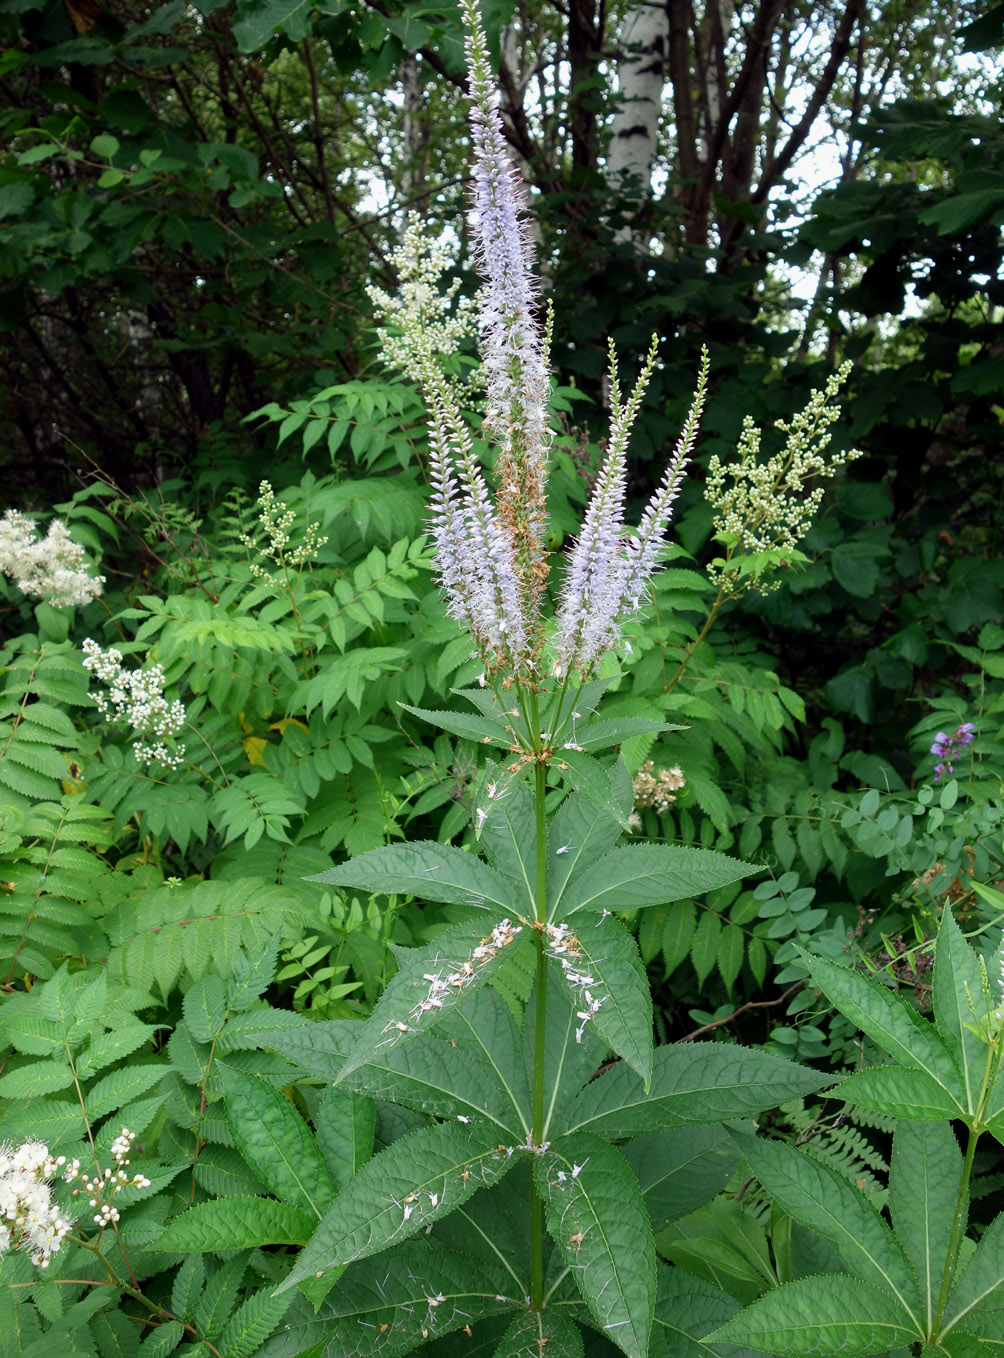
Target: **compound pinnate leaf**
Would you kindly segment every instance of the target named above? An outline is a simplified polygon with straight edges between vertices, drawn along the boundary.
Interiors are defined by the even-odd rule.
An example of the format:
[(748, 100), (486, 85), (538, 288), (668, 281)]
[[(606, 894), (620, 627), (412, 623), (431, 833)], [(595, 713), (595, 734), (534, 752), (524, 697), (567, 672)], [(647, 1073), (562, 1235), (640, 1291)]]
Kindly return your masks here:
[(830, 1354), (845, 1358), (868, 1358), (911, 1343), (919, 1337), (898, 1307), (893, 1296), (871, 1284), (845, 1274), (819, 1275), (777, 1287), (705, 1338), (708, 1342), (742, 1344), (784, 1358), (829, 1358)]
[(546, 1203), (548, 1230), (557, 1243), (569, 1268), (573, 1271), (583, 1299), (606, 1336), (630, 1358), (646, 1358), (656, 1298), (655, 1252), (650, 1223), (636, 1178), (622, 1155), (606, 1142), (585, 1132), (562, 1137), (535, 1158), (534, 1175), (537, 1190)]
[(421, 1128), (397, 1140), (367, 1163), (340, 1193), (316, 1229), (308, 1245), (280, 1290), (285, 1290), (305, 1277), (370, 1256), (414, 1235), (459, 1206), (479, 1188), (495, 1183), (519, 1160), (518, 1149), (499, 1141), (498, 1129), (482, 1126), (445, 1123)]
[(254, 1197), (230, 1197), (200, 1204), (189, 1209), (169, 1223), (157, 1240), (157, 1249), (165, 1251), (187, 1253), (253, 1248), (266, 1244), (304, 1244), (317, 1223), (313, 1214), (274, 1200)]

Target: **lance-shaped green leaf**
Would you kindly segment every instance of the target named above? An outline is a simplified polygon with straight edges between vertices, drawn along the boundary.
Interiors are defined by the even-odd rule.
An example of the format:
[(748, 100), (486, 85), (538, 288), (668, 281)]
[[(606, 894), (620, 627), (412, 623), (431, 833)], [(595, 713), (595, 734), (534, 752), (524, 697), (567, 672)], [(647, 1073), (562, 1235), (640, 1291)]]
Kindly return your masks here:
[(505, 1333), (501, 1342), (494, 1352), (493, 1358), (526, 1358), (530, 1354), (534, 1355), (546, 1353), (547, 1358), (582, 1358), (584, 1350), (581, 1332), (573, 1322), (559, 1311), (552, 1307), (541, 1311), (527, 1311), (517, 1316)]
[(334, 1196), (335, 1186), (316, 1140), (286, 1095), (257, 1077), (222, 1066), (224, 1073), (225, 1108), (227, 1123), (237, 1148), (251, 1169), (277, 1198), (310, 1212), (319, 1220)]
[(825, 959), (801, 952), (814, 981), (833, 1004), (900, 1064), (910, 1069), (924, 1071), (942, 1087), (962, 1113), (965, 1109), (963, 1084), (959, 1068), (937, 1030), (917, 1013), (903, 997), (870, 978)]
[(680, 725), (666, 723), (657, 719), (642, 717), (625, 716), (609, 718), (599, 718), (577, 727), (574, 740), (586, 750), (605, 749), (638, 735), (686, 729)]
[(728, 884), (748, 874), (762, 871), (759, 867), (707, 850), (666, 845), (642, 844), (621, 846), (574, 877), (566, 887), (561, 912), (566, 919), (581, 911), (620, 911), (669, 902), (706, 892)]
[(443, 1021), (439, 1031), (449, 1040), (490, 1066), (495, 1080), (505, 1091), (514, 1113), (524, 1132), (529, 1130), (532, 1118), (530, 1089), (522, 1039), (509, 1006), (495, 988), (489, 985), (476, 990), (465, 1002), (463, 1006), (455, 1007)]
[(563, 749), (555, 754), (561, 766), (567, 766), (569, 777), (575, 790), (588, 802), (607, 815), (616, 819), (623, 829), (628, 829), (629, 816), (625, 814), (620, 801), (612, 791), (607, 770), (593, 757), (583, 750)]
[(329, 1087), (322, 1096), (319, 1113), (315, 1121), (317, 1140), (338, 1191), (342, 1189), (369, 1159), (373, 1151), (375, 1126), (375, 1108), (372, 1100), (339, 1087)]
[(430, 1339), (462, 1328), (480, 1318), (510, 1310), (512, 1304), (499, 1296), (499, 1280), (481, 1259), (435, 1247), (431, 1242), (409, 1242), (382, 1258), (362, 1261), (347, 1268), (327, 1298), (316, 1308), (305, 1298), (297, 1297), (280, 1330), (259, 1349), (259, 1358), (295, 1358), (306, 1353), (316, 1358), (396, 1358), (424, 1343), (423, 1330)]
[(560, 1138), (535, 1158), (534, 1177), (538, 1192), (546, 1204), (548, 1229), (575, 1277), (583, 1299), (606, 1337), (631, 1358), (646, 1358), (656, 1298), (655, 1252), (651, 1229), (637, 1181), (622, 1154), (598, 1137), (581, 1133)]
[(280, 1053), (312, 1075), (326, 1081), (333, 1081), (338, 1078), (348, 1057), (356, 1046), (363, 1027), (359, 1020), (332, 1020), (312, 1023), (289, 1031), (268, 1033), (267, 1045)]
[(962, 1074), (964, 1106), (970, 1114), (976, 1110), (986, 1065), (987, 1045), (970, 1027), (985, 1017), (982, 975), (976, 954), (966, 941), (952, 916), (950, 909), (946, 907), (943, 914), (935, 950), (932, 994), (935, 1017), (939, 1032), (947, 1038)]
[(497, 1129), (478, 1124), (445, 1123), (421, 1128), (397, 1140), (367, 1163), (333, 1202), (280, 1291), (309, 1276), (375, 1254), (414, 1235), (459, 1206), (481, 1187), (497, 1182), (518, 1158), (514, 1147), (500, 1146)]
[(649, 983), (634, 939), (617, 919), (611, 916), (592, 922), (584, 921), (574, 934), (551, 928), (547, 936), (549, 953), (569, 992), (578, 1021), (577, 1032), (589, 1022), (613, 1050), (638, 1073), (646, 1085), (651, 1077), (653, 1056), (653, 1015)]
[(963, 1112), (958, 1103), (934, 1078), (922, 1071), (905, 1069), (896, 1066), (875, 1068), (854, 1073), (835, 1087), (834, 1093), (862, 1107), (897, 1117), (928, 1121), (961, 1117)]
[(640, 1136), (683, 1125), (722, 1122), (745, 1117), (813, 1091), (830, 1082), (826, 1076), (766, 1052), (711, 1042), (677, 1044), (656, 1049), (650, 1088), (625, 1064), (619, 1064), (584, 1087), (561, 1118), (564, 1131), (584, 1129), (612, 1139)]
[(212, 1252), (259, 1247), (268, 1244), (304, 1244), (317, 1224), (315, 1215), (288, 1204), (264, 1198), (239, 1196), (217, 1199), (192, 1207), (170, 1222), (156, 1238), (156, 1247), (159, 1251), (190, 1253)]
[(820, 1274), (775, 1288), (707, 1337), (709, 1344), (743, 1344), (782, 1358), (826, 1358), (836, 1354), (843, 1358), (868, 1358), (908, 1344), (920, 1337), (891, 1294), (859, 1279), (843, 1274)]
[[(1000, 1335), (996, 1334), (990, 1337), (982, 1335), (978, 1338), (974, 1335), (957, 1331), (953, 1331), (950, 1335), (944, 1338), (937, 1348), (925, 1345), (921, 1352), (921, 1358), (988, 1358), (993, 1358), (1001, 1353)], [(998, 1342), (987, 1342), (988, 1338)]]
[(519, 897), (512, 883), (476, 856), (455, 847), (428, 841), (415, 841), (410, 843), (389, 845), (369, 851), (308, 880), (391, 894), (412, 894), (424, 900), (467, 904), (499, 915), (519, 913)]
[(946, 1122), (926, 1123), (905, 1120), (898, 1123), (894, 1134), (889, 1183), (890, 1212), (896, 1235), (912, 1264), (920, 1287), (922, 1324), (928, 1334), (932, 1331), (952, 1229), (962, 1171), (962, 1158), (952, 1128)]
[(996, 1217), (984, 1233), (975, 1251), (957, 1280), (948, 1301), (944, 1331), (959, 1324), (966, 1330), (980, 1332), (978, 1320), (973, 1313), (1004, 1309), (1004, 1212)]
[(512, 1103), (489, 1063), (428, 1033), (411, 1042), (373, 1052), (367, 1063), (345, 1076), (343, 1084), (357, 1092), (446, 1118), (478, 1119), (492, 1121), (508, 1139), (522, 1140), (525, 1133)]
[(655, 1231), (701, 1207), (723, 1190), (739, 1159), (739, 1151), (726, 1131), (718, 1125), (697, 1125), (676, 1128), (632, 1140), (620, 1148), (636, 1175)]
[(740, 1310), (739, 1303), (726, 1293), (707, 1282), (677, 1268), (670, 1269), (658, 1261), (658, 1287), (649, 1358), (714, 1358), (713, 1352), (703, 1341), (704, 1336), (727, 1321)]
[(920, 1331), (918, 1316), (919, 1291), (914, 1271), (902, 1247), (888, 1225), (865, 1196), (837, 1172), (783, 1142), (762, 1139), (736, 1129), (731, 1133), (767, 1194), (794, 1219), (832, 1245), (844, 1266), (863, 1280), (894, 1294), (900, 1306)]
[(491, 769), (486, 781), (487, 792), (480, 800), (476, 820), (481, 819), (480, 838), (489, 859), (495, 868), (518, 885), (519, 911), (532, 918), (536, 915), (535, 894), (536, 872), (536, 822), (534, 800), (527, 788), (520, 783), (503, 790), (497, 770)]
[(513, 733), (502, 721), (485, 714), (478, 715), (450, 710), (431, 710), (400, 703), (403, 709), (433, 725), (479, 744), (493, 744), (509, 750), (513, 743)]
[(422, 949), (396, 949), (399, 968), (369, 1018), (359, 1025), (356, 1044), (337, 1078), (341, 1079), (371, 1059), (382, 1048), (399, 1045), (436, 1024), (476, 988), (484, 984), (503, 963), (512, 947), (524, 937), (523, 927), (503, 920), (486, 933), (480, 921), (463, 925), (439, 935), (434, 943)]
[(565, 799), (556, 812), (550, 828), (548, 844), (548, 919), (555, 919), (562, 908), (563, 893), (570, 879), (578, 876), (615, 846), (622, 835), (621, 819), (630, 814), (633, 804), (632, 780), (621, 758), (607, 772), (610, 794), (617, 806), (620, 815), (609, 813), (601, 806), (574, 792)]

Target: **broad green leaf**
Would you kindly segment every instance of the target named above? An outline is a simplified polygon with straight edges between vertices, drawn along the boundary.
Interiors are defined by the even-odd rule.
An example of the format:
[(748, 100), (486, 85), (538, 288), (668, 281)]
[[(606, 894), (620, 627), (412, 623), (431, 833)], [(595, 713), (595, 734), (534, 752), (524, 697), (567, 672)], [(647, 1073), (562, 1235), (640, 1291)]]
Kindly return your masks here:
[[(522, 912), (531, 918), (536, 915), (535, 891), (536, 877), (536, 824), (534, 800), (526, 786), (519, 784), (512, 787), (499, 798), (479, 797), (479, 806), (485, 813), (479, 834), (485, 852), (494, 867), (518, 885)], [(499, 786), (495, 778), (487, 776), (486, 783)]]
[(562, 749), (560, 753), (560, 763), (567, 766), (570, 780), (575, 789), (583, 799), (606, 815), (617, 820), (623, 830), (627, 830), (630, 818), (624, 811), (621, 801), (612, 790), (607, 770), (601, 763), (583, 750)]
[(708, 1342), (742, 1344), (782, 1358), (829, 1358), (830, 1354), (845, 1358), (867, 1358), (910, 1343), (919, 1337), (899, 1310), (894, 1297), (873, 1285), (844, 1274), (825, 1275), (820, 1274), (775, 1288), (707, 1337)]
[(454, 847), (429, 841), (415, 841), (405, 844), (388, 845), (362, 854), (309, 880), (391, 894), (412, 894), (422, 900), (469, 904), (500, 916), (518, 914), (521, 903), (513, 884), (476, 856)]
[(157, 1239), (157, 1250), (174, 1253), (209, 1252), (253, 1248), (267, 1244), (304, 1244), (317, 1223), (313, 1214), (287, 1204), (256, 1197), (229, 1197), (200, 1204), (187, 1210), (170, 1222)]
[(440, 1031), (446, 1038), (487, 1063), (493, 1071), (496, 1081), (505, 1090), (513, 1112), (528, 1130), (530, 1122), (531, 1097), (522, 1041), (511, 1011), (503, 998), (492, 985), (476, 990), (462, 1006), (455, 1007), (444, 1021)]
[(689, 1124), (722, 1122), (747, 1116), (811, 1092), (830, 1082), (826, 1076), (765, 1052), (712, 1042), (694, 1042), (656, 1048), (651, 1086), (647, 1093), (637, 1074), (622, 1062), (584, 1087), (562, 1118), (563, 1131), (586, 1129), (611, 1139), (635, 1137)]
[(1003, 1308), (1004, 1304), (1004, 1212), (996, 1217), (984, 1233), (973, 1255), (959, 1276), (949, 1297), (944, 1329), (963, 1321), (965, 1330), (980, 1333), (978, 1317), (971, 1313)]
[(732, 1135), (769, 1197), (794, 1219), (832, 1245), (845, 1268), (864, 1280), (891, 1293), (918, 1327), (918, 1284), (911, 1264), (889, 1226), (864, 1195), (836, 1171), (785, 1143), (756, 1137), (744, 1131), (734, 1130)]
[(0, 1080), (0, 1099), (36, 1099), (48, 1094), (70, 1087), (75, 1081), (68, 1065), (50, 1060), (45, 1060), (24, 1066), (3, 1076)]
[(708, 850), (655, 844), (623, 845), (577, 874), (567, 885), (561, 913), (567, 918), (580, 911), (619, 911), (668, 902), (703, 893), (728, 884), (749, 873), (762, 871), (758, 867)]
[(369, 1061), (378, 1050), (399, 1044), (435, 1025), (473, 990), (486, 982), (505, 960), (509, 950), (524, 936), (523, 928), (504, 921), (487, 931), (479, 920), (439, 934), (434, 943), (422, 949), (396, 950), (400, 967), (368, 1019), (358, 1026), (356, 1044), (343, 1066), (339, 1080)]
[(609, 916), (589, 924), (585, 920), (575, 933), (565, 936), (558, 946), (563, 950), (555, 955), (555, 944), (551, 945), (550, 956), (555, 959), (552, 970), (559, 973), (569, 992), (578, 1020), (585, 1024), (588, 1004), (599, 1001), (600, 1007), (589, 1021), (614, 1052), (629, 1064), (647, 1084), (651, 1077), (653, 1056), (653, 1020), (650, 987), (635, 940), (617, 919)]
[(129, 1022), (108, 1032), (96, 1035), (77, 1063), (78, 1079), (88, 1079), (99, 1070), (129, 1055), (147, 1042), (163, 1025), (152, 1025), (135, 1022)]
[(445, 710), (431, 710), (400, 703), (403, 709), (433, 725), (479, 744), (491, 743), (509, 751), (513, 743), (513, 734), (502, 721), (483, 715)]
[(553, 1306), (540, 1311), (525, 1311), (518, 1316), (507, 1329), (500, 1344), (494, 1351), (493, 1358), (527, 1358), (528, 1354), (546, 1353), (547, 1358), (582, 1358), (584, 1350), (581, 1333), (574, 1323)]
[(959, 1069), (937, 1030), (914, 1010), (905, 998), (872, 979), (825, 959), (802, 952), (814, 982), (840, 1011), (899, 1063), (911, 1070), (922, 1070), (939, 1084), (960, 1109), (964, 1109), (962, 1080)]
[(962, 1157), (951, 1126), (945, 1122), (930, 1123), (902, 1120), (897, 1123), (894, 1136), (889, 1181), (890, 1214), (896, 1235), (912, 1264), (920, 1286), (923, 1327), (931, 1334), (954, 1219), (962, 1169)]
[(835, 1087), (834, 1094), (862, 1107), (897, 1117), (928, 1121), (962, 1117), (964, 1111), (939, 1082), (923, 1071), (904, 1069), (900, 1066), (874, 1068), (855, 1073)]
[(283, 1033), (269, 1033), (268, 1045), (312, 1075), (329, 1082), (335, 1081), (340, 1074), (362, 1031), (362, 1023), (357, 1020), (332, 1020), (308, 1024)]
[(316, 1310), (305, 1298), (297, 1297), (278, 1332), (265, 1342), (256, 1358), (295, 1358), (308, 1353), (323, 1358), (371, 1358), (397, 1358), (421, 1344), (423, 1328), (430, 1339), (472, 1325), (478, 1318), (511, 1310), (513, 1303), (505, 1300), (499, 1293), (501, 1279), (480, 1259), (434, 1247), (431, 1242), (409, 1242), (380, 1258), (358, 1262), (348, 1267), (338, 1280), (338, 1284)]
[(1004, 1346), (999, 1342), (987, 1342), (984, 1336), (977, 1337), (968, 1333), (954, 1331), (942, 1340), (938, 1350), (925, 1345), (920, 1358), (940, 1358), (945, 1355), (949, 1358), (992, 1358), (995, 1354), (999, 1355)]
[(733, 1298), (711, 1284), (677, 1268), (669, 1268), (658, 1262), (658, 1286), (649, 1358), (708, 1358), (714, 1352), (701, 1341), (706, 1334), (732, 1317), (741, 1308)]
[(315, 1139), (287, 1096), (258, 1077), (224, 1067), (224, 1083), (226, 1120), (236, 1147), (267, 1189), (277, 1198), (321, 1218), (334, 1196), (335, 1185)]
[(682, 727), (646, 717), (625, 716), (593, 720), (577, 728), (575, 739), (584, 749), (606, 749), (638, 735), (663, 733), (667, 731), (684, 729)]
[[(983, 1017), (982, 977), (977, 956), (963, 936), (949, 909), (946, 905), (938, 932), (933, 973), (933, 1001), (935, 1018), (940, 1034), (947, 1039), (962, 1073), (965, 1109), (971, 1114), (975, 1111), (986, 1064), (987, 1048), (979, 1036), (966, 1027)], [(975, 1015), (969, 1001), (977, 1008)]]
[(156, 1087), (168, 1072), (168, 1067), (164, 1064), (145, 1063), (120, 1067), (97, 1081), (85, 1094), (85, 1103), (89, 1120), (93, 1122)]
[(546, 1205), (548, 1230), (557, 1243), (586, 1304), (607, 1338), (631, 1358), (646, 1358), (656, 1298), (655, 1253), (650, 1224), (636, 1179), (620, 1152), (596, 1136), (580, 1133), (555, 1140), (549, 1149), (535, 1157), (534, 1181)]
[(563, 895), (569, 880), (580, 875), (616, 845), (622, 834), (620, 822), (623, 816), (629, 815), (633, 804), (633, 790), (630, 776), (621, 758), (607, 772), (610, 794), (620, 814), (615, 815), (578, 793), (573, 793), (564, 800), (556, 812), (549, 831), (548, 858), (548, 918), (553, 919), (563, 912)]
[(739, 1151), (725, 1130), (717, 1125), (697, 1125), (674, 1128), (630, 1141), (620, 1148), (638, 1178), (644, 1200), (655, 1231), (697, 1209), (723, 1190), (739, 1158)]
[(317, 1140), (335, 1184), (336, 1190), (340, 1191), (371, 1156), (373, 1151), (375, 1119), (375, 1108), (372, 1100), (339, 1087), (325, 1089), (316, 1123)]
[(362, 1094), (396, 1103), (443, 1118), (491, 1120), (508, 1141), (520, 1142), (524, 1135), (512, 1104), (488, 1063), (438, 1037), (425, 1034), (411, 1042), (374, 1051), (366, 1063), (345, 1076), (341, 1086)]
[(421, 1128), (397, 1140), (367, 1163), (335, 1199), (280, 1291), (314, 1274), (375, 1254), (415, 1234), (458, 1207), (478, 1189), (498, 1181), (518, 1159), (513, 1148), (499, 1142), (497, 1131), (482, 1126), (447, 1123)]

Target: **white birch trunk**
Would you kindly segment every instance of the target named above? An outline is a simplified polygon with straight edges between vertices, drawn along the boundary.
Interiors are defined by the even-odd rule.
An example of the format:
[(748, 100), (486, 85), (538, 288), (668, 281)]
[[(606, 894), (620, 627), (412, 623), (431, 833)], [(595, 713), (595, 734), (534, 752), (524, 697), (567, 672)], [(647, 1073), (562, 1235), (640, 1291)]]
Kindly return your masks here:
[[(621, 102), (612, 120), (607, 163), (607, 180), (611, 191), (641, 207), (650, 196), (653, 169), (658, 152), (658, 135), (666, 77), (669, 37), (668, 9), (666, 3), (647, 3), (643, 0), (629, 11), (622, 26), (618, 45), (623, 54), (617, 68), (617, 86)], [(632, 232), (626, 227), (617, 232), (618, 240), (632, 240)]]

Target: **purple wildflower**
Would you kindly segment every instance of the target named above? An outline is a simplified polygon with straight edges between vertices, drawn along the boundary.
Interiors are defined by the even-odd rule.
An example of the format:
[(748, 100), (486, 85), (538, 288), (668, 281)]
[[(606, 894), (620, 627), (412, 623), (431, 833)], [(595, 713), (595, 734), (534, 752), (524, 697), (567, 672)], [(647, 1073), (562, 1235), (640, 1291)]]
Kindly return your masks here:
[(941, 731), (936, 734), (935, 739), (930, 748), (930, 753), (934, 755), (941, 761), (934, 768), (933, 781), (938, 782), (945, 774), (952, 775), (955, 771), (954, 762), (964, 750), (972, 744), (977, 734), (975, 724), (968, 722), (959, 725), (951, 735)]

